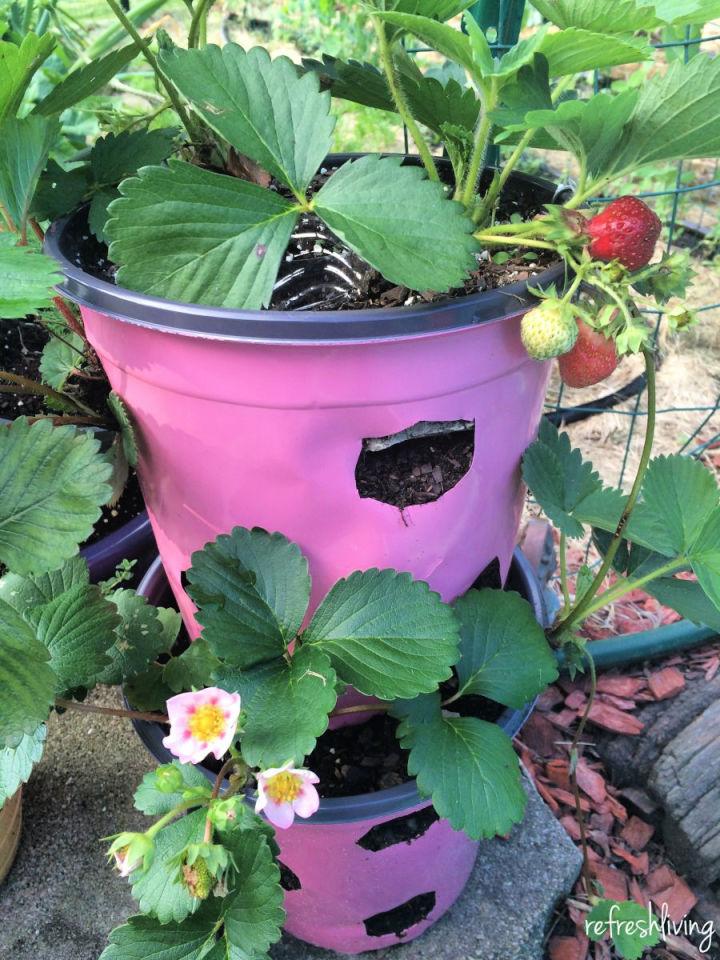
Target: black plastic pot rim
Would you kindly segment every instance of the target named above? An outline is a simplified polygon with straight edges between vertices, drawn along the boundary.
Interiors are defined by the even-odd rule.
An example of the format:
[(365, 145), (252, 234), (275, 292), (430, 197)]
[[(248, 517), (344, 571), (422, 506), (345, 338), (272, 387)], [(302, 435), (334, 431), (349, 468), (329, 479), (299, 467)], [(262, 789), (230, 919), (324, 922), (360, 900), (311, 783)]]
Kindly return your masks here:
[[(166, 333), (208, 339), (283, 345), (342, 344), (421, 338), (470, 328), (481, 324), (501, 321), (533, 306), (538, 301), (528, 290), (526, 280), (497, 289), (429, 304), (418, 304), (407, 307), (351, 310), (310, 311), (237, 310), (175, 302), (129, 290), (92, 276), (74, 264), (63, 251), (65, 234), (78, 212), (53, 223), (46, 234), (44, 250), (58, 261), (65, 279), (56, 289), (62, 295), (83, 307), (109, 315), (120, 321)], [(566, 266), (559, 262), (533, 279), (533, 286), (543, 289), (562, 282)], [(558, 190), (552, 183), (524, 174), (513, 174), (511, 179), (526, 183), (547, 194), (547, 202), (554, 200)], [(327, 163), (341, 163), (363, 155), (350, 153), (329, 155)], [(408, 157), (408, 162), (417, 163), (417, 158)]]
[(103, 536), (89, 546), (82, 548), (80, 552), (87, 562), (92, 574), (93, 567), (100, 567), (114, 560), (118, 563), (124, 558), (133, 559), (137, 556), (137, 552), (145, 543), (149, 543), (152, 537), (152, 529), (147, 512), (143, 511), (114, 531)]
[[(321, 798), (319, 810), (305, 822), (299, 818), (294, 823), (302, 825), (346, 823), (393, 816), (431, 803), (430, 798), (421, 796), (414, 779), (403, 784), (379, 791), (346, 797)], [(513, 557), (513, 570), (522, 581), (526, 598), (541, 621), (545, 620), (545, 608), (541, 589), (528, 560), (517, 547)], [(169, 763), (176, 758), (162, 743), (167, 727), (158, 723), (132, 720), (136, 731), (149, 752), (161, 763)], [(512, 739), (519, 733), (534, 709), (537, 697), (519, 709), (506, 708), (496, 722)], [(150, 566), (136, 591), (151, 602), (158, 602), (164, 576), (160, 556)], [(216, 780), (216, 773), (199, 763), (199, 768), (212, 783)], [(133, 706), (124, 698), (129, 708)]]

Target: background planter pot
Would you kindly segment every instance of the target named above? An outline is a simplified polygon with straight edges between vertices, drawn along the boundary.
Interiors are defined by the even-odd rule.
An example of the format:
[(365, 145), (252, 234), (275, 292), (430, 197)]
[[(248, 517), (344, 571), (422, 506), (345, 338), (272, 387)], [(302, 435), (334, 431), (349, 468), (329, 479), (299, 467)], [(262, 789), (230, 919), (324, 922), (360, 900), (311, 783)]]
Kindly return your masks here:
[(12, 797), (8, 799), (0, 809), (0, 885), (7, 875), (15, 859), (20, 839), (22, 820), (22, 793), (20, 789)]
[[(114, 388), (131, 411), (139, 436), (140, 456), (138, 474), (163, 563), (187, 626), (194, 635), (193, 608), (180, 583), (193, 551), (238, 524), (282, 531), (308, 555), (313, 578), (313, 605), (340, 576), (374, 566), (408, 570), (450, 599), (467, 589), (481, 571), (497, 557), (502, 576), (507, 572), (516, 538), (524, 493), (519, 470), (521, 454), (534, 437), (541, 413), (550, 365), (529, 360), (520, 341), (520, 319), (533, 302), (524, 282), (462, 298), (404, 308), (316, 312), (237, 311), (174, 303), (121, 289), (78, 268), (83, 244), (83, 212), (50, 227), (46, 245), (66, 274), (62, 292), (80, 305), (87, 334)], [(404, 509), (359, 496), (354, 475), (364, 438), (389, 436), (421, 421), (445, 422), (457, 420), (474, 421), (474, 456), (467, 474), (437, 501)], [(518, 175), (513, 184), (547, 203), (554, 189), (542, 181)], [(539, 286), (562, 282), (561, 264), (533, 280)]]
[(87, 561), (92, 583), (110, 577), (123, 559), (138, 560), (134, 569), (136, 576), (142, 576), (147, 569), (156, 549), (152, 528), (147, 512), (143, 512), (121, 527), (82, 549), (81, 554)]
[[(286, 931), (307, 942), (339, 952), (352, 953), (383, 948), (414, 939), (438, 920), (458, 898), (471, 874), (479, 845), (437, 817), (430, 804), (419, 796), (414, 780), (393, 788), (353, 797), (322, 799), (318, 813), (306, 821), (297, 820), (289, 830), (276, 830), (285, 893)], [(539, 622), (546, 622), (541, 588), (526, 558), (516, 549), (508, 579), (508, 587), (521, 593), (532, 605)], [(133, 721), (140, 738), (156, 759), (165, 764), (174, 758), (161, 743), (167, 729), (158, 724)], [(156, 560), (138, 589), (153, 605), (167, 602), (168, 586), (161, 564)], [(534, 707), (532, 702), (522, 710), (506, 709), (497, 722), (511, 737), (517, 734)], [(214, 782), (215, 774), (201, 765), (200, 769)]]

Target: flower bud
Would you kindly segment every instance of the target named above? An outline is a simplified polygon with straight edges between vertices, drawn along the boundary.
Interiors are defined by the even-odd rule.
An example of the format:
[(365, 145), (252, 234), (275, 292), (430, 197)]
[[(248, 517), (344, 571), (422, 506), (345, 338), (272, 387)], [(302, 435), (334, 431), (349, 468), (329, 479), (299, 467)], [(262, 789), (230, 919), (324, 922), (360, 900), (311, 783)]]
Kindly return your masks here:
[(184, 783), (181, 771), (173, 764), (167, 764), (157, 768), (155, 772), (155, 785), (160, 792), (168, 794), (176, 792), (182, 789)]
[(154, 842), (146, 833), (130, 832), (123, 832), (115, 837), (108, 851), (108, 858), (113, 859), (120, 876), (126, 877), (139, 868), (146, 870), (150, 865), (154, 854)]

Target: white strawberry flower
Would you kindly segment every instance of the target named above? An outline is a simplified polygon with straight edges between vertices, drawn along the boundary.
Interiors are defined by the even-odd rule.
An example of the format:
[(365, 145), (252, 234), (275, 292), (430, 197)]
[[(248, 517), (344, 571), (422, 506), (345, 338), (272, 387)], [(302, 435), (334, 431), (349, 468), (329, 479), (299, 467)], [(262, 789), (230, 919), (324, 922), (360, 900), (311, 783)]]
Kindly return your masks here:
[(239, 694), (228, 692), (216, 687), (210, 687), (199, 691), (182, 693), (167, 700), (167, 711), (170, 722), (170, 733), (163, 740), (163, 745), (168, 749), (183, 763), (199, 763), (211, 752), (218, 761), (226, 754), (232, 743), (236, 733), (241, 701)]
[(295, 768), (293, 762), (289, 761), (280, 768), (271, 768), (257, 774), (258, 796), (255, 807), (256, 813), (263, 813), (271, 823), (282, 829), (290, 828), (296, 815), (305, 818), (312, 816), (318, 809), (320, 801), (318, 793), (314, 785), (319, 783), (319, 778), (312, 771), (301, 768)]

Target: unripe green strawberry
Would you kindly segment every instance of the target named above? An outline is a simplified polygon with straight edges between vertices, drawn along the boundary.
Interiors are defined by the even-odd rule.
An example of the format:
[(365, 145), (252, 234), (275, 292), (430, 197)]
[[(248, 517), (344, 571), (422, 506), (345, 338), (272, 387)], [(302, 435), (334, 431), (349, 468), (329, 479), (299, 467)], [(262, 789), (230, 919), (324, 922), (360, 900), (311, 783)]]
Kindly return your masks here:
[(547, 299), (526, 313), (521, 322), (521, 339), (529, 356), (537, 360), (546, 360), (565, 353), (573, 347), (578, 334), (578, 330), (572, 310), (568, 304), (564, 304), (557, 300)]

